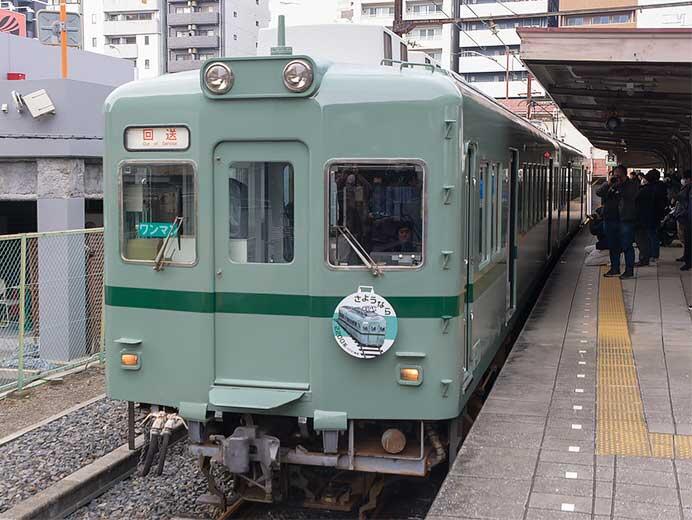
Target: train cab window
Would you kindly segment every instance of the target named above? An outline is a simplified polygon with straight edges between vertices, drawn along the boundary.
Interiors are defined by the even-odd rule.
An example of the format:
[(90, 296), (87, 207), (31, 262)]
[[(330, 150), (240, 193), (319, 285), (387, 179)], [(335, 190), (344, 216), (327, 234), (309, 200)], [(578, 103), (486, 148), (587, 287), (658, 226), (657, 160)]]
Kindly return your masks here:
[(230, 165), (228, 182), (229, 210), (229, 229), (228, 254), (231, 261), (237, 263), (291, 263), (294, 257), (294, 174), (292, 165), (284, 162), (234, 162)]
[(387, 268), (415, 268), (423, 263), (424, 216), (424, 171), (421, 165), (413, 162), (391, 163), (379, 163), (330, 164), (328, 171), (328, 262), (332, 267), (366, 266), (370, 267), (374, 264)]
[(121, 169), (121, 253), (124, 260), (149, 262), (164, 261), (171, 265), (192, 264), (196, 263), (196, 188), (194, 167), (188, 163), (155, 164), (151, 163), (125, 163)]

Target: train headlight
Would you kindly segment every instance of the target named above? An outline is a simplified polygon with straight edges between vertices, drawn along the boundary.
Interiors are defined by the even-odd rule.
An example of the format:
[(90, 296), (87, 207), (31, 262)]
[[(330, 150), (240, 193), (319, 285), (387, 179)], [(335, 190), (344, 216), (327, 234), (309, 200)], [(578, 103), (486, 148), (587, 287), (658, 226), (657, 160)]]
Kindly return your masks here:
[(225, 64), (221, 63), (216, 63), (211, 65), (205, 70), (204, 77), (205, 84), (208, 89), (215, 94), (223, 94), (229, 91), (233, 87), (234, 81), (234, 74), (231, 68)]
[(312, 67), (306, 60), (292, 60), (283, 68), (283, 81), (286, 88), (291, 91), (298, 93), (306, 91), (313, 83), (314, 76)]

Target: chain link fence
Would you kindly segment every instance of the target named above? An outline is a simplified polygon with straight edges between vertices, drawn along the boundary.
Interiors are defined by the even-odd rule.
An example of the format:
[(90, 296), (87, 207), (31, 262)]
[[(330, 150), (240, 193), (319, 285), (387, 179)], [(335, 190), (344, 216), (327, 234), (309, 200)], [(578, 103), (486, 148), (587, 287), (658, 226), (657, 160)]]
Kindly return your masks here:
[(22, 387), (53, 372), (69, 369), (101, 357), (103, 348), (102, 320), (103, 312), (103, 228), (95, 229), (0, 236), (0, 392)]

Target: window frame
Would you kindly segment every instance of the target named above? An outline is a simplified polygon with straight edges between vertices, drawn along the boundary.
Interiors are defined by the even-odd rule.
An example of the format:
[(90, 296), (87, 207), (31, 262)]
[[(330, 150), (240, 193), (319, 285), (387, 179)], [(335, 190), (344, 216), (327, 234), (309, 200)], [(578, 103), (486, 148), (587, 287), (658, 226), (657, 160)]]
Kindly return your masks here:
[(328, 269), (334, 271), (370, 271), (369, 267), (365, 265), (343, 266), (337, 266), (330, 263), (329, 255), (330, 249), (329, 233), (330, 221), (330, 169), (336, 165), (392, 165), (407, 163), (420, 167), (423, 173), (422, 186), (421, 219), (422, 217), (421, 262), (416, 266), (397, 266), (377, 265), (381, 271), (419, 271), (425, 267), (427, 258), (426, 250), (428, 238), (428, 206), (427, 202), (428, 194), (427, 181), (429, 170), (426, 162), (419, 158), (364, 158), (336, 158), (328, 160), (325, 164), (323, 178), (324, 208), (324, 235), (323, 239), (324, 247), (323, 260)]
[(199, 181), (198, 168), (195, 161), (187, 159), (164, 159), (158, 160), (154, 158), (141, 159), (125, 159), (118, 162), (117, 167), (118, 197), (118, 231), (119, 253), (122, 262), (128, 264), (142, 265), (151, 266), (155, 264), (155, 260), (145, 260), (129, 259), (124, 255), (125, 247), (124, 220), (123, 166), (130, 164), (140, 165), (152, 165), (156, 166), (167, 165), (190, 165), (192, 169), (194, 193), (195, 193), (194, 214), (196, 227), (195, 244), (195, 258), (194, 262), (166, 262), (166, 267), (176, 267), (191, 268), (196, 267), (199, 263), (199, 194)]

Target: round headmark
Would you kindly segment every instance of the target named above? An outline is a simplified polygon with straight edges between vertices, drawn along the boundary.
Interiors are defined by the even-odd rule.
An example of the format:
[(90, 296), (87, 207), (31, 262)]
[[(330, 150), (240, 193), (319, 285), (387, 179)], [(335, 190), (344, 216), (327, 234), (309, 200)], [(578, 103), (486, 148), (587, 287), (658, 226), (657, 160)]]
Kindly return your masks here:
[(398, 326), (396, 314), (390, 303), (383, 297), (375, 293), (372, 287), (359, 287), (358, 291), (344, 298), (335, 309), (332, 322), (332, 326), (334, 337), (340, 348), (350, 355), (358, 358), (369, 359), (378, 357), (385, 353), (392, 345), (396, 338)]

